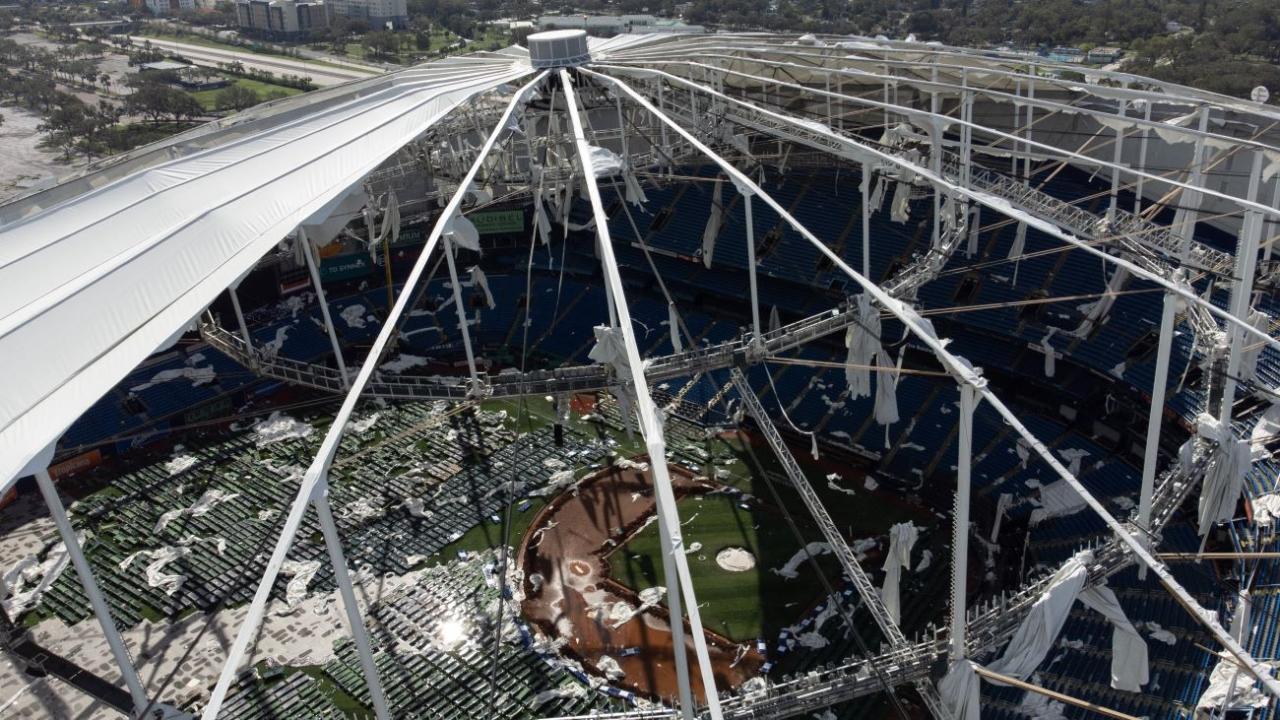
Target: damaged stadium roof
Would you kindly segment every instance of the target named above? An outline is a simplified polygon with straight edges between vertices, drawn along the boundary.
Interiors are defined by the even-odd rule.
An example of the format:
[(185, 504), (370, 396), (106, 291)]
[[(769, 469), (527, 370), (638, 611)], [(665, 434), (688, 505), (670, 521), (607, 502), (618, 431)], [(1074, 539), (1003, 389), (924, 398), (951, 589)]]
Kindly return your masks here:
[[(1162, 527), (1199, 486), (1198, 534), (1233, 518), (1259, 443), (1235, 428), (1237, 399), (1274, 397), (1259, 379), (1259, 358), (1280, 348), (1269, 312), (1274, 276), (1271, 247), (1280, 225), (1280, 114), (1268, 107), (1133, 76), (938, 46), (864, 39), (755, 35), (586, 37), (575, 30), (531, 36), (531, 47), (454, 58), (265, 105), (130, 154), (0, 208), (0, 371), (10, 380), (0, 404), (0, 491), (34, 473), (138, 709), (152, 706), (46, 471), (62, 433), (142, 362), (197, 327), (208, 344), (262, 375), (344, 397), (304, 475), (202, 717), (217, 718), (254, 640), (305, 514), (315, 510), (375, 716), (394, 717), (329, 503), (329, 473), (358, 404), (366, 397), (460, 401), (609, 390), (642, 435), (651, 475), (670, 613), (686, 619), (697, 667), (675, 652), (676, 711), (636, 711), (639, 716), (786, 717), (877, 691), (911, 684), (934, 717), (975, 720), (981, 678), (1025, 681), (1044, 660), (1076, 598), (1114, 625), (1112, 687), (1136, 693), (1147, 682), (1145, 645), (1105, 581), (1133, 563), (1158, 581), (1242, 670), (1279, 698), (1280, 683), (1167, 568), (1157, 551)], [(669, 468), (663, 411), (650, 392), (660, 380), (725, 370), (743, 409), (764, 437), (888, 645), (819, 680), (781, 682), (765, 696), (717, 686)], [(979, 230), (1016, 225), (1007, 262), (1024, 259), (1028, 229), (1097, 260), (1108, 278), (1074, 328), (1053, 328), (1037, 344), (1051, 378), (1055, 360), (1095, 335), (1132, 279), (1164, 296), (1155, 348), (1138, 510), (1118, 519), (1080, 478), (1080, 457), (1054, 451), (935, 327), (918, 293), (978, 251)], [(889, 537), (890, 578), (878, 589), (810, 484), (774, 422), (779, 419), (818, 448), (818, 431), (797, 428), (781, 402), (775, 417), (762, 406), (744, 373), (816, 339), (845, 332), (847, 353), (840, 368), (851, 398), (875, 397), (870, 417), (885, 428), (900, 421), (897, 390), (907, 341), (931, 357), (928, 372), (958, 387), (950, 610), (931, 638), (909, 639), (901, 629), (896, 577), (910, 563), (915, 527), (897, 524)], [(476, 355), (456, 255), (482, 250), (472, 212), (497, 198), (531, 208), (527, 267), (558, 230), (589, 233), (605, 289), (588, 364), (488, 375)], [(1100, 517), (1111, 537), (996, 603), (967, 608), (969, 513), (975, 411), (981, 404), (997, 413), (1023, 455), (1045, 463), (1060, 484), (1040, 493), (1045, 515), (1078, 503)], [(750, 326), (737, 338), (711, 344), (691, 333), (627, 207), (647, 202), (642, 177), (661, 178), (694, 163), (713, 169), (698, 259), (710, 270), (731, 206), (743, 216)], [(338, 239), (352, 218), (364, 220), (370, 255), (396, 241), (406, 218), (431, 222), (406, 280), (357, 368), (348, 369), (325, 297), (317, 250)], [(337, 369), (256, 347), (235, 291), (247, 274), (275, 255), (304, 266), (317, 294)], [(388, 376), (382, 363), (442, 254), (466, 363), (467, 377)], [(786, 232), (840, 278), (846, 301), (793, 322), (762, 324), (758, 253), (772, 234)], [(860, 248), (820, 235), (762, 179), (792, 162), (830, 163), (860, 175), (858, 201), (841, 216), (861, 218)], [(1188, 349), (1204, 367), (1195, 431), (1179, 456), (1162, 465), (1159, 448), (1176, 323), (1193, 330)], [(614, 247), (622, 210), (663, 297), (672, 353), (646, 357)], [(892, 222), (906, 222), (912, 199), (933, 204), (923, 248), (902, 252), (895, 273), (873, 276), (871, 218), (888, 199)], [(1091, 198), (1108, 204), (1099, 214), (1042, 190), (1065, 167), (1110, 181)], [(489, 310), (499, 303), (478, 260), (464, 272)], [(207, 310), (228, 289), (239, 327), (222, 329)], [(1232, 236), (1230, 246), (1205, 242), (1196, 226)], [(881, 322), (903, 327), (901, 341), (882, 340)], [(685, 623), (673, 622), (670, 643), (684, 648)], [(587, 202), (589, 220), (571, 216), (576, 198)], [(361, 305), (344, 321), (364, 323)]]

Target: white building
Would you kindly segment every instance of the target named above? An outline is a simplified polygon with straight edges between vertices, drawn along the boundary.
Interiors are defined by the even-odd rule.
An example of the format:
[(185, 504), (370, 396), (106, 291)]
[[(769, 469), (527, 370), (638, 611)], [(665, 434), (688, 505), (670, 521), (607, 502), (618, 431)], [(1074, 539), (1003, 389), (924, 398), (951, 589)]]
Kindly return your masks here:
[(202, 6), (197, 0), (144, 0), (145, 6), (156, 16), (176, 15), (183, 12), (193, 12)]
[(331, 0), (327, 3), (332, 17), (344, 17), (350, 20), (362, 20), (368, 23), (371, 29), (386, 29), (389, 23), (391, 28), (400, 29), (407, 27), (408, 21), (406, 0)]

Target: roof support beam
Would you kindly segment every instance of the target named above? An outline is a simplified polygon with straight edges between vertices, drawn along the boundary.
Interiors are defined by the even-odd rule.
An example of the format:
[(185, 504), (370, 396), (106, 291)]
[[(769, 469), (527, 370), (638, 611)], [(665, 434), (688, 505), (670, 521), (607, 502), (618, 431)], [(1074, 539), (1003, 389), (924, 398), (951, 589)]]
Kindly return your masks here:
[[(1131, 529), (1121, 524), (1018, 418), (1016, 414), (995, 395), (968, 362), (950, 352), (919, 315), (889, 295), (875, 283), (855, 271), (769, 195), (761, 193), (760, 188), (738, 169), (668, 117), (659, 116), (697, 149), (738, 182), (749, 185), (789, 225), (859, 285), (880, 305), (891, 312), (920, 341), (932, 351), (943, 366), (962, 383), (973, 386), (1017, 433), (1024, 438), (1039, 457), (1074, 490), (1142, 564), (1151, 569), (1170, 594), (1261, 682), (1266, 691), (1280, 699), (1280, 684), (1266, 667), (1256, 661), (1176, 580), (1159, 560), (1155, 559), (1141, 542), (1135, 538)], [(652, 105), (624, 82), (594, 71), (582, 70), (592, 76), (602, 78), (618, 87), (651, 112), (656, 112)], [(1170, 285), (1161, 278), (1161, 284)]]
[[(577, 106), (577, 98), (568, 71), (562, 69), (559, 74), (564, 91), (582, 176), (592, 206), (605, 280), (613, 296), (626, 351), (627, 364), (636, 398), (636, 411), (640, 419), (640, 429), (648, 451), (659, 518), (666, 525), (668, 544), (663, 555), (674, 559), (677, 578), (666, 577), (667, 583), (678, 582), (681, 596), (686, 608), (709, 714), (712, 720), (721, 720), (720, 702), (684, 546), (676, 501), (666, 462), (666, 446), (657, 408), (650, 395), (627, 301), (613, 250), (607, 215), (590, 161), (590, 152)], [(679, 656), (683, 647), (674, 647), (673, 652)], [(671, 626), (680, 621), (674, 617)]]
[(48, 470), (42, 467), (35, 472), (37, 485), (49, 510), (75, 570), (106, 640), (113, 658), (125, 682), (134, 706), (134, 716), (139, 717), (151, 707), (142, 684), (113, 619), (109, 607), (98, 585), (77, 538)]
[(448, 221), (458, 210), (469, 186), (493, 147), (504, 134), (511, 115), (526, 102), (529, 94), (547, 74), (543, 72), (515, 93), (463, 180), (437, 220), (406, 282), (405, 289), (390, 312), (361, 367), (311, 465), (306, 472), (245, 618), (237, 634), (210, 699), (202, 714), (202, 720), (215, 720), (262, 620), (273, 586), (312, 499), (323, 492), (327, 475), (346, 426), (365, 387), (371, 379), (381, 356), (397, 331), (397, 323), (416, 294), (412, 292), (423, 276), (430, 256), (438, 243)]

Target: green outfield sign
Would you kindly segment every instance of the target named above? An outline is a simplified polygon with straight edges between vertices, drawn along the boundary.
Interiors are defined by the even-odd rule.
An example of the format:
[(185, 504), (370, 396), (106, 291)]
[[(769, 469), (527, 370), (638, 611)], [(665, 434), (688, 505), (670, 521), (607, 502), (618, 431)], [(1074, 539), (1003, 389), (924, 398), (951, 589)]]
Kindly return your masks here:
[(524, 210), (515, 210), (497, 210), (471, 213), (468, 217), (476, 227), (480, 235), (493, 234), (516, 233), (524, 231)]

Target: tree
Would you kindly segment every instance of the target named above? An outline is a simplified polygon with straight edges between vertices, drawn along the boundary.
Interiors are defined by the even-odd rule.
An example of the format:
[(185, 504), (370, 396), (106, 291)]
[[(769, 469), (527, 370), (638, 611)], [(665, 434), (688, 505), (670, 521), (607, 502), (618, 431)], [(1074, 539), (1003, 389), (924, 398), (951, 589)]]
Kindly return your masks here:
[(362, 40), (362, 44), (373, 57), (388, 59), (395, 57), (399, 49), (399, 39), (394, 33), (383, 31), (367, 33)]
[(215, 105), (218, 110), (231, 110), (240, 111), (258, 104), (261, 100), (257, 92), (251, 88), (237, 84), (233, 84), (217, 92), (215, 99)]

